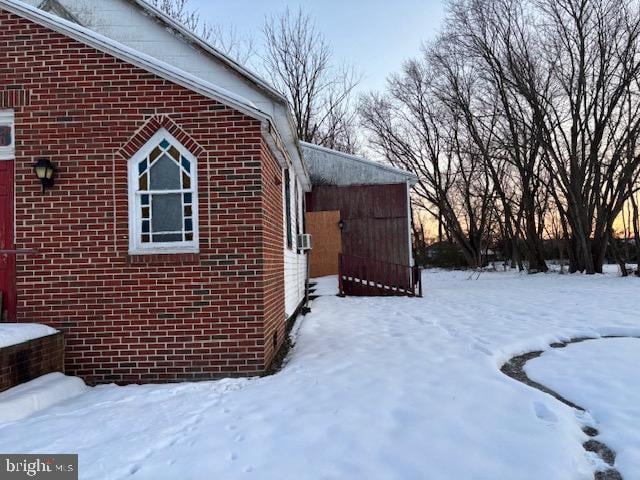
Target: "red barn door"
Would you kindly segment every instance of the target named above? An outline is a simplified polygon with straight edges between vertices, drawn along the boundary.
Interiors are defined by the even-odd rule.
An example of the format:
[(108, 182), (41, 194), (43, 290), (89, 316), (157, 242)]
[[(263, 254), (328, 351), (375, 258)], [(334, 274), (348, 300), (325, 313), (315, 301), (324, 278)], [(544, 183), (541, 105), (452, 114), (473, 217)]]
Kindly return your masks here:
[(12, 253), (2, 253), (1, 251), (14, 250), (14, 161), (0, 161), (0, 290), (2, 293), (2, 309), (0, 312), (0, 320), (5, 321), (14, 321), (16, 318), (16, 306), (17, 302), (16, 283), (16, 256)]

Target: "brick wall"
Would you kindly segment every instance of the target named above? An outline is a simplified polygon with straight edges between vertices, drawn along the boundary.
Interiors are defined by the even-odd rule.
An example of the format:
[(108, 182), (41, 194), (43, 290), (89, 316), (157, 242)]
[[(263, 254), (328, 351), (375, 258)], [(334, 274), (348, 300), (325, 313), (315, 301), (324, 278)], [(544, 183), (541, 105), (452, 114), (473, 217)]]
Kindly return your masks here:
[[(284, 319), (280, 258), (283, 245), (281, 230), (281, 197), (273, 186), (282, 174), (266, 148), (259, 122), (228, 107), (0, 9), (0, 101), (6, 101), (0, 108), (16, 108), (16, 247), (37, 249), (41, 255), (18, 258), (18, 321), (46, 323), (65, 332), (67, 344), (66, 373), (83, 377), (88, 383), (172, 381), (214, 378), (226, 375), (252, 375), (263, 372), (271, 358), (270, 335)], [(128, 256), (127, 158), (132, 149), (159, 125), (164, 125), (184, 144), (197, 151), (198, 163), (200, 255)], [(49, 157), (59, 167), (55, 187), (43, 195), (31, 169), (36, 157)]]
[(0, 348), (0, 392), (29, 381), (48, 373), (64, 371), (64, 338), (62, 333), (57, 333), (11, 346)]
[(263, 158), (265, 159), (263, 172), (263, 189), (265, 193), (263, 200), (264, 227), (263, 234), (264, 288), (265, 317), (264, 340), (266, 366), (268, 367), (284, 339), (286, 326), (285, 321), (284, 288), (284, 254), (283, 233), (284, 225), (283, 218), (282, 171), (279, 165), (268, 149), (263, 145)]

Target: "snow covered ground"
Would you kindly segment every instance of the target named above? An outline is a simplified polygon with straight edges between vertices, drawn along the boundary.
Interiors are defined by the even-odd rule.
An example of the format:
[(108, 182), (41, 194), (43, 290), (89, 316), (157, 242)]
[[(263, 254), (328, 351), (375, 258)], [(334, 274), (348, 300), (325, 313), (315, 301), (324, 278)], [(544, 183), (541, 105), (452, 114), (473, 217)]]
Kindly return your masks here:
[(0, 323), (0, 348), (16, 345), (28, 341), (57, 333), (57, 330), (45, 325), (21, 323)]
[(600, 433), (600, 440), (617, 452), (616, 467), (626, 480), (640, 479), (640, 339), (620, 338), (602, 339), (569, 345), (565, 348), (546, 352), (542, 356), (527, 363), (526, 372), (530, 378), (547, 386), (571, 401), (587, 409), (592, 416)]
[[(319, 292), (327, 294), (313, 302), (313, 312), (305, 318), (297, 332), (297, 344), (285, 368), (273, 377), (160, 386), (98, 387), (20, 421), (0, 425), (0, 452), (45, 452), (80, 453), (80, 477), (86, 479), (315, 479), (484, 479), (553, 480), (592, 479), (598, 461), (584, 452), (581, 425), (601, 421), (597, 415), (581, 415), (547, 395), (504, 376), (498, 368), (513, 355), (547, 347), (550, 342), (588, 335), (639, 334), (640, 279), (611, 275), (591, 277), (550, 274), (530, 276), (513, 273), (486, 273), (471, 281), (467, 272), (426, 272), (424, 299), (390, 298), (337, 298), (335, 278), (322, 279)], [(596, 425), (604, 435), (609, 423)], [(639, 428), (640, 418), (627, 418)]]

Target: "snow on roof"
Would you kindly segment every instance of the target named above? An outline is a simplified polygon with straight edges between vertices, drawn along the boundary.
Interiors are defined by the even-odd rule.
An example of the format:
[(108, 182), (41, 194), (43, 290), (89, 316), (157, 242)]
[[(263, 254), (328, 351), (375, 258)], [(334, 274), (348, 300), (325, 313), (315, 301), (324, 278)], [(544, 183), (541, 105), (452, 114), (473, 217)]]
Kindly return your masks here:
[(31, 340), (43, 337), (57, 333), (57, 330), (45, 325), (38, 324), (16, 323), (0, 323), (0, 348), (4, 348), (10, 346), (19, 344)]
[(413, 173), (358, 156), (349, 154), (306, 142), (300, 142), (313, 185), (337, 185), (341, 186), (352, 185), (383, 184), (402, 183), (409, 182), (412, 186), (419, 180)]
[(261, 120), (272, 120), (267, 113), (261, 111), (254, 103), (243, 97), (148, 55), (140, 52), (78, 24), (44, 11), (18, 0), (0, 0), (0, 7), (22, 17), (59, 32), (127, 62), (142, 68), (161, 77), (181, 85), (194, 91), (234, 107), (248, 115)]

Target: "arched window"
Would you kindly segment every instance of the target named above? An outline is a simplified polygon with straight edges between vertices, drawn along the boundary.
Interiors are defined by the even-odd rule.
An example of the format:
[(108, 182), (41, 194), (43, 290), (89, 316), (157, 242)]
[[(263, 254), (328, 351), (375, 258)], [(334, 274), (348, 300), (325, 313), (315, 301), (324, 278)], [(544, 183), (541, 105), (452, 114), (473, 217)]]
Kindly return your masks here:
[(130, 253), (193, 253), (198, 251), (197, 165), (196, 159), (186, 148), (164, 129), (161, 129), (130, 160), (129, 169)]

